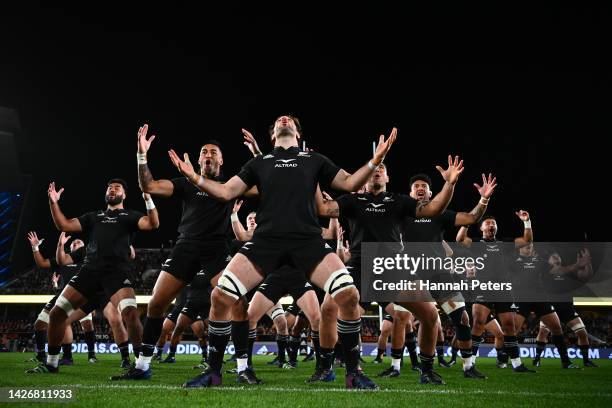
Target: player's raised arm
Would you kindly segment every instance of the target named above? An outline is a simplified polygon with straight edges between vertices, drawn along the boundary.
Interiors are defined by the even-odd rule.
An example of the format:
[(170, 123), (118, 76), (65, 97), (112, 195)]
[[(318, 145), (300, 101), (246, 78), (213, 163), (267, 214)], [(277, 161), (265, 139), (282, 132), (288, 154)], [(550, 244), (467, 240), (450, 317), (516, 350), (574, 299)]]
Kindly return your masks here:
[(140, 189), (145, 193), (167, 197), (169, 197), (173, 194), (174, 186), (170, 180), (163, 179), (157, 180), (154, 179), (149, 169), (147, 161), (147, 153), (156, 135), (152, 135), (148, 140), (147, 137), (148, 125), (145, 124), (139, 128), (137, 139), (137, 145), (138, 149), (137, 153), (138, 173), (138, 178)]
[(351, 174), (343, 170), (340, 170), (331, 183), (332, 188), (339, 190), (350, 192), (357, 191), (365, 184), (377, 167), (381, 164), (397, 137), (397, 129), (394, 127), (386, 141), (384, 135), (380, 135), (379, 142), (374, 155), (372, 159), (366, 164), (357, 170), (355, 173)]
[(524, 224), (524, 229), (523, 236), (515, 238), (515, 244), (518, 246), (523, 246), (533, 242), (533, 232), (531, 224), (530, 216), (528, 212), (523, 210), (519, 210), (519, 211), (515, 213)]
[(213, 180), (207, 179), (196, 173), (189, 159), (189, 156), (186, 152), (182, 161), (173, 149), (168, 152), (172, 162), (180, 173), (184, 175), (187, 179), (199, 189), (205, 192), (211, 196), (222, 201), (229, 201), (243, 195), (247, 190), (247, 185), (237, 176), (232, 177), (227, 183), (220, 183)]
[(429, 218), (437, 216), (446, 209), (452, 198), (455, 185), (464, 169), (463, 164), (463, 160), (459, 160), (459, 156), (455, 156), (454, 160), (450, 154), (448, 157), (448, 168), (444, 169), (440, 166), (436, 166), (436, 168), (440, 173), (445, 181), (444, 185), (440, 192), (430, 201), (419, 205), (417, 208), (416, 214), (417, 218), (425, 217)]
[(62, 188), (58, 191), (56, 191), (55, 183), (51, 182), (48, 189), (49, 204), (53, 220), (55, 225), (58, 230), (66, 232), (81, 232), (82, 230), (80, 222), (77, 218), (67, 219), (61, 210), (58, 202), (65, 188)]
[(483, 184), (481, 185), (474, 183), (474, 186), (480, 194), (480, 200), (473, 210), (468, 213), (464, 212), (457, 212), (455, 220), (455, 226), (469, 226), (478, 223), (481, 219), (486, 211), (490, 199), (497, 185), (496, 182), (496, 178), (489, 173), (488, 178), (482, 173), (482, 178)]
[(146, 207), (147, 211), (147, 215), (140, 218), (138, 222), (138, 228), (141, 230), (150, 230), (157, 229), (160, 224), (158, 212), (152, 199), (149, 194), (143, 193), (142, 195), (145, 202)]
[(28, 240), (31, 246), (34, 259), (37, 267), (42, 268), (50, 268), (50, 259), (44, 258), (40, 252), (39, 247), (45, 239), (38, 239), (36, 231), (32, 231), (27, 234)]

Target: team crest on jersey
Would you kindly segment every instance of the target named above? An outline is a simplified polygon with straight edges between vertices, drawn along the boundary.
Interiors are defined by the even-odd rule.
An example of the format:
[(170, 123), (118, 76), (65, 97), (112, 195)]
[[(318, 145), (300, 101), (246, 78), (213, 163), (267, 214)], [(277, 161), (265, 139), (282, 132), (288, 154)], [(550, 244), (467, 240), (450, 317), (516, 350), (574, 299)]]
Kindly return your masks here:
[(262, 160), (263, 159), (267, 159), (275, 157), (271, 154), (270, 154), (263, 156)]
[(386, 196), (386, 197), (383, 198), (383, 202), (391, 202), (396, 201), (391, 197)]
[(325, 248), (327, 249), (331, 249), (331, 246), (329, 244), (325, 243)]
[(118, 214), (121, 216), (125, 216), (130, 215), (126, 212), (123, 212)]

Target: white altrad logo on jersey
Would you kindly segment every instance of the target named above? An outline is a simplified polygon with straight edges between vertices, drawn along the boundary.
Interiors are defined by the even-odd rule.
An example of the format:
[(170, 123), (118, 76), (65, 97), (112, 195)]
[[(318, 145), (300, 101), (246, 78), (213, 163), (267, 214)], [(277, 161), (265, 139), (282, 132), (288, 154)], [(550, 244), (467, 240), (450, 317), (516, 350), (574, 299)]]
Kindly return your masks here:
[(207, 192), (199, 191), (195, 194), (198, 196), (203, 196), (207, 197), (210, 196), (206, 193)]
[(117, 223), (117, 218), (119, 217), (113, 217), (105, 216), (103, 221), (100, 222), (105, 223)]
[(430, 223), (432, 220), (429, 218), (419, 218), (414, 220), (415, 223)]
[[(292, 162), (296, 160), (297, 159), (276, 159), (276, 162), (275, 167), (280, 168), (292, 167), (296, 167), (299, 165), (296, 163), (290, 163)], [(282, 163), (277, 163), (280, 162)]]
[(386, 209), (384, 208), (378, 208), (384, 206), (384, 203), (377, 204), (373, 203), (368, 203), (368, 205), (365, 209), (365, 211), (370, 212), (378, 212), (382, 213), (386, 211)]

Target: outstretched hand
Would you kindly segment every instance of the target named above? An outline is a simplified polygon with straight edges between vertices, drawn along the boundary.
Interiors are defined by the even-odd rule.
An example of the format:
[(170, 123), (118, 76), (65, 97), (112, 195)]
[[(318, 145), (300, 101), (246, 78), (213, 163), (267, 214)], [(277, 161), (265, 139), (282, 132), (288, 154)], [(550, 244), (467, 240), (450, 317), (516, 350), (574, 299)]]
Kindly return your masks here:
[(448, 167), (445, 171), (441, 166), (436, 166), (436, 168), (441, 174), (444, 180), (449, 183), (455, 185), (459, 177), (464, 170), (463, 164), (463, 160), (459, 160), (459, 156), (455, 156), (454, 161), (450, 154), (448, 157)]
[(146, 154), (149, 149), (151, 144), (155, 138), (155, 135), (152, 135), (148, 140), (146, 137), (148, 129), (148, 125), (144, 124), (143, 126), (139, 128), (137, 140), (138, 149), (138, 153)]
[(44, 238), (40, 239), (37, 237), (37, 233), (35, 231), (32, 231), (28, 232), (27, 236), (31, 246), (37, 246), (41, 245), (44, 240)]
[(373, 164), (378, 165), (383, 161), (397, 137), (397, 128), (394, 127), (391, 132), (389, 136), (385, 141), (385, 135), (380, 135), (378, 145), (377, 145), (373, 160)]
[(50, 202), (54, 203), (58, 202), (64, 190), (64, 188), (62, 188), (58, 191), (56, 191), (55, 182), (51, 182), (48, 189), (48, 195)]
[(184, 160), (182, 160), (172, 148), (168, 153), (172, 162), (179, 172), (191, 181), (195, 175), (195, 172), (193, 166), (190, 161), (188, 153), (184, 153)]
[(494, 178), (490, 172), (487, 178), (483, 172), (482, 177), (482, 182), (483, 182), (482, 186), (474, 182), (474, 186), (482, 197), (487, 199), (491, 197), (497, 185), (495, 176)]
[(255, 156), (261, 155), (262, 153), (258, 145), (256, 140), (252, 134), (248, 131), (245, 129), (241, 129), (242, 132), (244, 136), (244, 145), (248, 147), (252, 154)]

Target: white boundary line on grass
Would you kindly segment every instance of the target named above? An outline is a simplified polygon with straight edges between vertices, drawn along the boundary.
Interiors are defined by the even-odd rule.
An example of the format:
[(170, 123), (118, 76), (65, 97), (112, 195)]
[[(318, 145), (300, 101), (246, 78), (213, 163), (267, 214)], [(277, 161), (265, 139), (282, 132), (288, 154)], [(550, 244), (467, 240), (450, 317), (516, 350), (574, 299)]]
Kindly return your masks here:
[(383, 389), (375, 391), (365, 391), (353, 390), (342, 388), (295, 388), (273, 387), (221, 387), (199, 388), (184, 388), (180, 386), (176, 386), (157, 384), (146, 385), (136, 384), (132, 385), (122, 384), (109, 384), (93, 385), (71, 384), (62, 384), (55, 387), (75, 387), (78, 389), (163, 389), (174, 390), (197, 391), (205, 390), (226, 392), (253, 391), (279, 392), (332, 393), (353, 393), (366, 392), (400, 394), (442, 394), (454, 395), (471, 394), (494, 395), (506, 395), (544, 397), (601, 397), (612, 398), (612, 393), (604, 393), (600, 392), (588, 393), (558, 392), (510, 391), (495, 390), (473, 389), (468, 390), (456, 389)]

